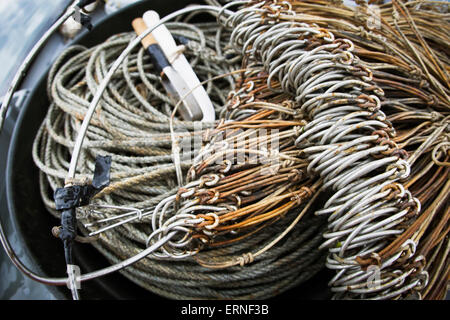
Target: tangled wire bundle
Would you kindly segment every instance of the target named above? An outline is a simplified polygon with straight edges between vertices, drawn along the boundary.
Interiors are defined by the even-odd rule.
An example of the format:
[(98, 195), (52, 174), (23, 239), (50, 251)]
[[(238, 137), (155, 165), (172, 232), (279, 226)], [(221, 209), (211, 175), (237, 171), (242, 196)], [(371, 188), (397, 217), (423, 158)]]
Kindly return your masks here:
[[(143, 49), (133, 51), (110, 81), (88, 130), (77, 172), (84, 179), (92, 175), (96, 155), (112, 156), (111, 184), (97, 195), (91, 204), (78, 210), (81, 231), (87, 236), (77, 239), (90, 242), (114, 264), (159, 243), (164, 243), (150, 255), (122, 271), (130, 279), (151, 291), (170, 298), (267, 298), (300, 284), (325, 266), (337, 271), (329, 285), (337, 298), (393, 299), (402, 298), (443, 298), (449, 274), (448, 205), (449, 183), (448, 174), (449, 102), (447, 34), (429, 30), (444, 14), (416, 8), (398, 1), (382, 7), (380, 28), (369, 32), (364, 30), (361, 8), (335, 7), (340, 19), (329, 19), (330, 2), (241, 1), (226, 4), (216, 23), (191, 24), (185, 21), (167, 24), (172, 33), (185, 39), (185, 52), (200, 79), (207, 80), (206, 87), (221, 121), (204, 125), (171, 119), (173, 105), (163, 92)], [(33, 157), (41, 172), (40, 180), (42, 196), (47, 207), (58, 217), (48, 192), (64, 185), (72, 148), (89, 102), (111, 65), (134, 36), (122, 33), (91, 49), (74, 46), (65, 51), (54, 65), (48, 78), (48, 92), (52, 103), (34, 143)], [(190, 148), (192, 141), (202, 149), (180, 153), (180, 145)], [(225, 14), (225, 9), (245, 5), (234, 12)]]
[[(443, 170), (442, 166), (447, 166), (448, 152), (448, 81), (427, 87), (431, 94), (418, 93), (408, 85), (402, 86), (402, 78), (398, 71), (408, 71), (385, 63), (386, 55), (365, 52), (367, 56), (378, 58), (384, 62), (367, 64), (352, 54), (354, 44), (346, 39), (336, 39), (328, 30), (295, 21), (305, 21), (292, 10), (302, 10), (286, 2), (281, 5), (260, 3), (248, 10), (242, 10), (230, 22), (236, 31), (232, 35), (232, 40), (255, 59), (262, 62), (269, 73), (280, 81), (284, 92), (290, 92), (295, 96), (302, 115), (311, 122), (305, 126), (305, 131), (296, 141), (296, 145), (303, 150), (310, 162), (308, 168), (310, 173), (323, 177), (323, 189), (333, 188), (336, 192), (316, 214), (329, 214), (329, 231), (324, 234), (326, 241), (322, 246), (329, 247), (328, 267), (336, 270), (336, 276), (329, 282), (337, 298), (393, 298), (406, 297), (405, 293), (428, 292), (434, 287), (427, 286), (428, 273), (422, 270), (426, 262), (423, 249), (416, 254), (418, 242), (429, 225), (432, 216), (439, 212), (438, 222), (431, 228), (425, 245), (426, 251), (437, 244), (437, 240), (448, 243), (447, 235), (448, 207), (444, 204), (448, 193), (448, 170)], [(418, 117), (434, 120), (407, 131), (398, 141), (402, 141), (423, 130), (429, 134), (425, 139), (419, 135), (403, 144), (403, 148), (413, 146), (417, 148), (410, 156), (394, 142), (395, 132), (391, 123), (380, 109), (382, 102), (385, 111), (393, 110), (391, 119), (409, 120)], [(433, 168), (435, 172), (433, 189), (425, 192), (422, 184), (416, 194), (429, 206), (418, 218), (421, 204), (399, 181), (409, 181), (409, 188)], [(442, 283), (433, 289), (442, 298), (448, 276), (448, 248), (440, 252), (438, 267), (433, 277)], [(422, 155), (422, 167), (415, 168), (418, 175), (411, 177), (409, 168)], [(375, 79), (370, 66), (384, 70), (382, 79)], [(379, 272), (376, 285), (368, 286), (367, 280)], [(406, 39), (403, 50), (412, 46)], [(438, 245), (434, 253), (434, 259), (440, 250)], [(379, 266), (368, 271), (368, 265)], [(423, 110), (424, 105), (435, 110)], [(317, 4), (304, 6), (318, 8)]]
[[(421, 255), (425, 258), (424, 263), (430, 279), (429, 284), (419, 291), (423, 299), (442, 299), (446, 296), (449, 274), (448, 205), (445, 204), (449, 191), (448, 179), (449, 111), (449, 52), (448, 47), (450, 26), (446, 4), (428, 1), (395, 1), (377, 6), (368, 6), (364, 3), (354, 9), (341, 5), (330, 7), (326, 2), (292, 2), (297, 19), (306, 22), (316, 22), (324, 25), (337, 36), (349, 38), (355, 45), (355, 52), (371, 70), (373, 81), (383, 89), (385, 93), (380, 105), (397, 131), (397, 136), (392, 139), (399, 147), (407, 151), (409, 155), (407, 160), (411, 167), (411, 173), (403, 185), (421, 202), (422, 210), (420, 217), (400, 237), (380, 253), (383, 258), (398, 248), (399, 244), (410, 236), (417, 245), (417, 256)], [(334, 19), (329, 19), (331, 7)]]

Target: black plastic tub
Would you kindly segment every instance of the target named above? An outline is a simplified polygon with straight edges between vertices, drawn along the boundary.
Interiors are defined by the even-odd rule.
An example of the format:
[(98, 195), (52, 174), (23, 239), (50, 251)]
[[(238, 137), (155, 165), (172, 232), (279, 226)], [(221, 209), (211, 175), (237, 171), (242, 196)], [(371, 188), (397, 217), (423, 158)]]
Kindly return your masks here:
[[(65, 267), (62, 244), (59, 240), (51, 235), (51, 228), (60, 222), (51, 216), (47, 211), (41, 199), (38, 180), (39, 170), (34, 164), (31, 153), (33, 141), (39, 127), (46, 114), (49, 103), (46, 91), (47, 69), (38, 83), (31, 91), (27, 101), (21, 111), (15, 127), (8, 156), (6, 182), (8, 208), (16, 226), (18, 239), (22, 244), (23, 251), (32, 261), (31, 269), (43, 275), (54, 277), (65, 277)], [(79, 44), (89, 47), (102, 42), (110, 36), (121, 32), (132, 31), (131, 24), (132, 19), (151, 9), (158, 11), (160, 15), (164, 16), (191, 3), (191, 1), (169, 0), (142, 1), (121, 10), (97, 23), (91, 32), (83, 34), (74, 40), (71, 44)], [(84, 283), (80, 294), (83, 299), (164, 299), (131, 282), (119, 273), (107, 276)], [(331, 277), (329, 272), (324, 270), (303, 285), (282, 294), (277, 298), (312, 299), (323, 299), (330, 298), (326, 283)], [(84, 274), (108, 266), (108, 262), (101, 254), (88, 244), (76, 244), (74, 250), (75, 261)], [(70, 298), (70, 291), (65, 287), (56, 287), (52, 290), (58, 299)]]

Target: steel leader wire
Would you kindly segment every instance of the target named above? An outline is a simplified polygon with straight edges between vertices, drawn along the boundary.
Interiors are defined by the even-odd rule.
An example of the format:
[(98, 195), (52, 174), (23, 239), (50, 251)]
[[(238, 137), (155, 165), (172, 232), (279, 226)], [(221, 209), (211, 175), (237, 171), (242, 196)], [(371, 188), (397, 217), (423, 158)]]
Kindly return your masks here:
[[(328, 267), (336, 270), (336, 275), (330, 283), (338, 298), (398, 298), (405, 297), (404, 293), (423, 291), (427, 284), (428, 274), (423, 270), (424, 256), (414, 254), (418, 241), (417, 237), (410, 238), (410, 226), (420, 211), (420, 202), (398, 182), (409, 178), (410, 164), (406, 161), (408, 154), (402, 150), (391, 140), (395, 135), (392, 125), (380, 109), (385, 92), (377, 85), (370, 69), (352, 53), (354, 46), (348, 39), (334, 39), (334, 35), (324, 28), (294, 21), (299, 20), (290, 2), (260, 2), (240, 12), (229, 20), (234, 32), (231, 39), (243, 53), (264, 64), (270, 79), (279, 79), (285, 92), (291, 92), (296, 98), (300, 112), (309, 122), (296, 143), (310, 161), (308, 173), (320, 175), (324, 180), (323, 189), (333, 188), (336, 192), (316, 214), (329, 214), (329, 232), (325, 233), (326, 241), (323, 246), (329, 247)], [(443, 118), (440, 128), (448, 127), (448, 118)], [(368, 281), (371, 277), (376, 281), (368, 287)], [(448, 194), (447, 184), (441, 191)], [(448, 100), (440, 105), (448, 107)], [(370, 265), (376, 266), (368, 271)], [(442, 201), (441, 195), (436, 199)], [(444, 146), (439, 144), (438, 150)]]

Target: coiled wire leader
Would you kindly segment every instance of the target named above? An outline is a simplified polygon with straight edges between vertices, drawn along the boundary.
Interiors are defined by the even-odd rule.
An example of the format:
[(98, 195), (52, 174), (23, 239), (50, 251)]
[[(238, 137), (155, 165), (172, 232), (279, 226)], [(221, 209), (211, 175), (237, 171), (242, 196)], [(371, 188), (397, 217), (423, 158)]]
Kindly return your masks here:
[[(324, 235), (327, 240), (322, 246), (330, 247), (327, 266), (338, 273), (329, 283), (337, 298), (396, 298), (412, 289), (423, 287), (427, 281), (427, 273), (418, 269), (414, 263), (419, 257), (414, 256), (416, 243), (408, 239), (398, 252), (383, 261), (377, 257), (377, 252), (389, 244), (392, 239), (403, 233), (405, 227), (420, 210), (420, 202), (398, 183), (409, 175), (409, 164), (404, 160), (405, 154), (389, 139), (395, 135), (395, 131), (379, 108), (383, 91), (372, 82), (369, 69), (364, 76), (355, 76), (354, 70), (360, 66), (359, 59), (352, 54), (353, 44), (347, 39), (334, 39), (333, 34), (319, 27), (302, 23), (277, 21), (281, 12), (290, 12), (290, 3), (280, 2), (259, 2), (246, 10), (239, 11), (227, 20), (233, 27), (232, 41), (236, 48), (253, 59), (262, 63), (269, 74), (268, 86), (273, 78), (278, 79), (284, 92), (292, 93), (300, 107), (298, 113), (310, 121), (295, 142), (310, 162), (308, 169), (309, 173), (321, 176), (324, 182), (322, 188), (334, 190), (334, 194), (317, 214), (329, 214), (329, 231)], [(376, 270), (366, 271), (358, 262), (359, 257), (370, 257), (379, 264)], [(378, 272), (378, 278), (368, 285), (367, 279)]]

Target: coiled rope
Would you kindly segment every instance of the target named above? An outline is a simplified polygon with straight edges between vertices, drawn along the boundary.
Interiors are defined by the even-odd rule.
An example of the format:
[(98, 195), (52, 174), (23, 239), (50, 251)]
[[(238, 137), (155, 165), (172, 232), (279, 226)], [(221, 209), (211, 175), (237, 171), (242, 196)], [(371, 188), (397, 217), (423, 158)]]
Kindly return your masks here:
[[(80, 180), (87, 179), (93, 173), (96, 155), (108, 155), (112, 156), (111, 184), (100, 193), (91, 205), (78, 211), (80, 227), (86, 236), (82, 241), (88, 241), (113, 263), (117, 263), (128, 257), (135, 255), (151, 242), (149, 235), (160, 226), (151, 225), (158, 215), (152, 213), (159, 202), (169, 196), (177, 196), (178, 187), (172, 155), (172, 144), (169, 121), (173, 106), (165, 94), (143, 49), (133, 51), (110, 82), (89, 128), (84, 142), (77, 173)], [(122, 271), (131, 280), (149, 290), (165, 297), (180, 299), (207, 298), (267, 298), (284, 291), (308, 279), (323, 267), (325, 254), (317, 249), (324, 224), (323, 218), (311, 216), (297, 224), (282, 243), (273, 247), (262, 259), (249, 264), (254, 258), (247, 253), (259, 246), (264, 246), (291, 224), (293, 217), (269, 224), (263, 231), (236, 243), (225, 243), (216, 248), (206, 250), (194, 258), (178, 256), (169, 260), (156, 254), (140, 261)], [(48, 78), (48, 92), (51, 102), (48, 113), (37, 135), (33, 148), (33, 159), (41, 171), (40, 180), (42, 197), (47, 207), (58, 218), (49, 190), (63, 186), (70, 159), (70, 152), (91, 98), (112, 63), (133, 38), (133, 34), (121, 34), (112, 37), (103, 43), (90, 49), (77, 46), (68, 48), (53, 65)], [(225, 58), (230, 33), (218, 25), (210, 23), (195, 24), (178, 22), (166, 24), (172, 33), (187, 40), (185, 53), (201, 81), (223, 75), (240, 68), (241, 57)], [(229, 103), (228, 94), (235, 86), (235, 79), (225, 77), (204, 85), (218, 113)], [(209, 132), (195, 123), (175, 121), (174, 128), (177, 138), (203, 137)], [(226, 269), (208, 268), (201, 265), (220, 257), (232, 257), (239, 256), (237, 265)], [(185, 174), (190, 165), (194, 154), (187, 152), (180, 163)], [(206, 129), (215, 127), (213, 123), (206, 125)]]

